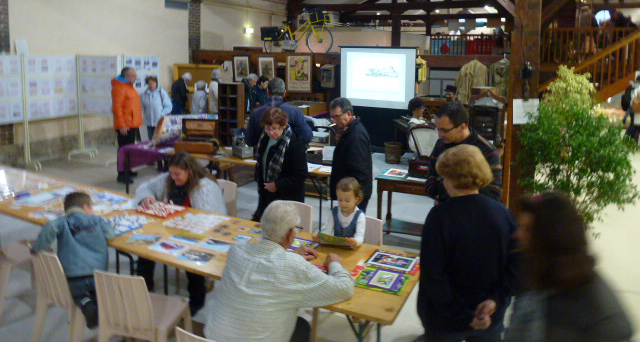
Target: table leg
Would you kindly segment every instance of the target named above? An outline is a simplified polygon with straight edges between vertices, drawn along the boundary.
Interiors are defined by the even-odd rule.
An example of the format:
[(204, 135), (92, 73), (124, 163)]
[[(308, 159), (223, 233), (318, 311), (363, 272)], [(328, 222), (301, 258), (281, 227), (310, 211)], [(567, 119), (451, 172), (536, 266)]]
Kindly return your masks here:
[(129, 194), (129, 184), (131, 164), (130, 163), (130, 153), (127, 151), (125, 154), (125, 186), (126, 194)]
[(377, 219), (381, 219), (382, 217), (382, 211), (381, 213), (382, 207), (383, 193), (384, 191), (382, 187), (379, 185), (381, 185), (379, 181), (377, 184), (378, 185), (377, 190)]
[(392, 190), (388, 190), (388, 198), (386, 220), (390, 223), (392, 219), (391, 209), (392, 207), (392, 195), (393, 191)]
[(317, 338), (317, 328), (318, 322), (319, 310), (316, 306), (314, 309), (313, 307), (313, 313), (312, 317), (311, 330), (310, 342), (316, 342)]
[(164, 294), (167, 295), (168, 295), (168, 268), (166, 264), (163, 264), (164, 285)]
[[(347, 315), (348, 321), (352, 330), (356, 336), (358, 342), (364, 342), (366, 337), (370, 331), (373, 326), (378, 323), (369, 321), (359, 320), (356, 322), (352, 317)], [(378, 342), (380, 341), (379, 331), (378, 333)]]

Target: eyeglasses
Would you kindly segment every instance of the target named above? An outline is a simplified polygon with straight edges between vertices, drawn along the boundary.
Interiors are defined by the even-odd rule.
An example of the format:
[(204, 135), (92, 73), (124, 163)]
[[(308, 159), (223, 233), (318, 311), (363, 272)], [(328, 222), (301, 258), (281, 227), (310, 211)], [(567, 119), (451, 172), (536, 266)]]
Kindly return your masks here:
[(348, 113), (344, 113), (344, 112), (338, 115), (332, 116), (329, 117), (330, 122), (331, 121), (334, 121), (340, 117)]
[(284, 127), (278, 127), (266, 126), (265, 125), (264, 130), (270, 132), (275, 132), (280, 131), (284, 129)]
[(299, 226), (295, 226), (291, 228), (294, 229), (296, 229), (296, 233), (298, 234), (302, 232), (304, 228), (303, 227), (298, 225)]
[(436, 131), (443, 133), (445, 135), (452, 131), (453, 130), (459, 127), (461, 125), (457, 125), (449, 129), (436, 128)]

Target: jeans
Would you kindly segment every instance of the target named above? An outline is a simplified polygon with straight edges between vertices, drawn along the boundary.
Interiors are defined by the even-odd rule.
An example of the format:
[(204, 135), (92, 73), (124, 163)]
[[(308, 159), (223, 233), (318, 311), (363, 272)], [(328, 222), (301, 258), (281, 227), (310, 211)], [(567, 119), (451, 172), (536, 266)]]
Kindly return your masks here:
[(147, 126), (148, 140), (151, 141), (156, 128), (157, 127)]
[(87, 327), (92, 328), (96, 327), (98, 323), (98, 312), (94, 276), (82, 276), (80, 277), (72, 277), (67, 279), (72, 297), (75, 304), (81, 309), (86, 321)]

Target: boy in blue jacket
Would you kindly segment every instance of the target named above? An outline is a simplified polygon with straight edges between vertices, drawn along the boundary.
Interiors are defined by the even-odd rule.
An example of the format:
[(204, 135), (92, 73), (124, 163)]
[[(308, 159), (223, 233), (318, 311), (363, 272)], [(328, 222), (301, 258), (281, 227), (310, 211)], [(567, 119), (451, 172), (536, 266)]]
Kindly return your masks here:
[(114, 226), (108, 221), (102, 217), (94, 215), (91, 197), (87, 193), (73, 192), (66, 196), (64, 202), (65, 216), (48, 222), (43, 228), (31, 250), (32, 254), (49, 248), (53, 241), (57, 238), (57, 253), (68, 281), (72, 297), (76, 305), (80, 307), (86, 319), (87, 327), (92, 328), (96, 327), (98, 323), (98, 314), (93, 273), (95, 269), (106, 271), (108, 266), (108, 258), (107, 241), (114, 236)]

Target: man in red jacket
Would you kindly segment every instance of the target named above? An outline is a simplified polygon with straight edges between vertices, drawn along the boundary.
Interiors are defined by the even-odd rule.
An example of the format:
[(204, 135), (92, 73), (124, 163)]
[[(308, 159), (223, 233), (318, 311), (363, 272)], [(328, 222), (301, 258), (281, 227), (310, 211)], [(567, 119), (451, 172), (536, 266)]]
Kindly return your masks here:
[[(134, 84), (137, 78), (137, 74), (135, 69), (130, 67), (124, 67), (120, 75), (112, 79), (112, 103), (114, 118), (114, 127), (116, 131), (118, 140), (118, 149), (126, 145), (135, 143), (137, 135), (139, 137), (139, 128), (143, 122), (141, 101), (138, 93), (134, 87)], [(124, 172), (119, 170), (117, 181), (121, 183), (125, 182)], [(135, 176), (135, 172), (131, 175)]]

